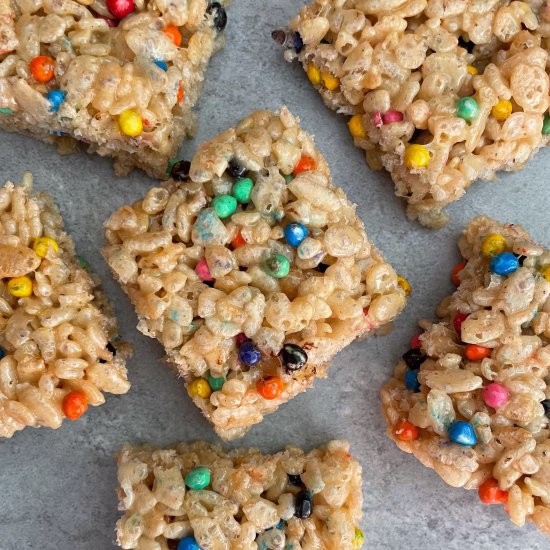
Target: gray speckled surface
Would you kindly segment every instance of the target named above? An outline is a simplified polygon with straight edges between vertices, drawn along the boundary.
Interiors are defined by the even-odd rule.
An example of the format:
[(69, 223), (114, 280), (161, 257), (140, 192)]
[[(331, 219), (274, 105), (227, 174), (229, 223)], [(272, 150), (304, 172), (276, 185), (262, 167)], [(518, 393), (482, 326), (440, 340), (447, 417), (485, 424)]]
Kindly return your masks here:
[[(447, 272), (459, 260), (455, 241), (466, 220), (481, 213), (525, 225), (540, 242), (550, 246), (547, 230), (550, 195), (547, 188), (550, 153), (544, 150), (523, 172), (501, 176), (499, 184), (477, 183), (460, 202), (451, 207), (452, 223), (437, 233), (408, 222), (387, 175), (368, 170), (360, 150), (353, 148), (344, 120), (327, 110), (298, 67), (286, 64), (269, 36), (272, 28), (285, 24), (302, 3), (294, 0), (275, 0), (267, 7), (256, 0), (235, 0), (229, 11), (228, 44), (211, 65), (200, 109), (200, 130), (196, 139), (185, 144), (182, 156), (189, 157), (199, 144), (258, 108), (273, 108), (286, 103), (314, 136), (332, 168), (335, 184), (342, 185), (358, 208), (370, 236), (392, 264), (410, 279), (415, 291), (404, 314), (398, 319), (396, 330), (388, 336), (355, 343), (336, 357), (329, 378), (321, 381), (249, 432), (238, 444), (258, 447), (269, 453), (290, 442), (308, 448), (332, 438), (347, 438), (364, 468), (364, 513), (365, 549), (533, 549), (548, 546), (548, 540), (530, 525), (521, 530), (510, 523), (500, 507), (481, 506), (475, 493), (451, 488), (411, 457), (400, 452), (385, 435), (385, 426), (379, 411), (378, 392), (414, 332), (417, 318), (431, 317), (438, 301), (452, 289)], [(0, 134), (1, 179), (17, 180), (26, 169), (34, 172), (36, 188), (49, 191), (55, 198), (80, 251), (102, 278), (119, 318), (123, 337), (132, 343), (136, 351), (128, 369), (133, 387), (128, 395), (108, 398), (104, 406), (91, 409), (78, 423), (66, 422), (60, 430), (27, 429), (0, 443), (0, 550), (106, 550), (114, 548), (114, 525), (117, 518), (116, 475), (113, 455), (123, 441), (162, 443), (200, 438), (216, 441), (215, 435), (168, 368), (160, 360), (163, 354), (160, 345), (136, 332), (134, 310), (109, 275), (98, 250), (102, 242), (102, 222), (118, 206), (141, 197), (153, 182), (138, 172), (127, 178), (114, 178), (109, 160), (81, 154), (60, 158), (51, 147), (20, 136)]]

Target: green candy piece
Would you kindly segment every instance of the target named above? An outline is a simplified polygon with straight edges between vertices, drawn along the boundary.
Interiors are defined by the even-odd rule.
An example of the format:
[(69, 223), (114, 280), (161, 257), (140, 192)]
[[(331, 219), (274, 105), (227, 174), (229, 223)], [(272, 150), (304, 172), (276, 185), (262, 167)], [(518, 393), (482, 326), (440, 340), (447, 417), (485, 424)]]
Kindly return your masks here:
[(173, 158), (168, 160), (166, 170), (166, 175), (170, 175), (171, 171), (173, 167), (178, 161), (178, 159), (177, 158)]
[(542, 134), (545, 135), (550, 135), (550, 116), (547, 112), (544, 117), (543, 125), (542, 130)]
[(81, 256), (77, 256), (77, 259), (79, 264), (83, 269), (88, 270), (89, 270), (90, 266), (89, 262), (86, 259)]
[(0, 113), (5, 114), (13, 114), (13, 110), (9, 108), (0, 108)]
[(211, 477), (210, 470), (204, 466), (200, 466), (193, 469), (186, 474), (185, 479), (185, 483), (190, 489), (195, 490), (200, 490), (206, 488), (210, 483)]
[(230, 195), (224, 194), (215, 197), (212, 202), (212, 205), (217, 215), (221, 220), (230, 216), (236, 211), (237, 205), (237, 199)]
[(209, 374), (207, 378), (208, 382), (210, 386), (213, 391), (220, 391), (223, 386), (225, 382), (225, 378), (223, 376), (221, 377), (214, 377)]
[(232, 195), (239, 203), (243, 204), (247, 204), (250, 200), (250, 196), (253, 186), (253, 181), (249, 178), (243, 178), (236, 181), (232, 189)]
[(289, 184), (294, 178), (295, 177), (291, 174), (287, 175), (285, 175), (284, 178), (287, 184)]
[(269, 257), (266, 261), (264, 265), (264, 269), (267, 274), (275, 278), (283, 278), (287, 276), (289, 272), (290, 268), (290, 263), (288, 259), (284, 256), (280, 254), (276, 254)]
[(456, 112), (457, 116), (467, 121), (471, 121), (473, 119), (478, 115), (479, 111), (479, 107), (477, 102), (474, 98), (470, 97), (464, 97), (457, 100), (456, 105)]

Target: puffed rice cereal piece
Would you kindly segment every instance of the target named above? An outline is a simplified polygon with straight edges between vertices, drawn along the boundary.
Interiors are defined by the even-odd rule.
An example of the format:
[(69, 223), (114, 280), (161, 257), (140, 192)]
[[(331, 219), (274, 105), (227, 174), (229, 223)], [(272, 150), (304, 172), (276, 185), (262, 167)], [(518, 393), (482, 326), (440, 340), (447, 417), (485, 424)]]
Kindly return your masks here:
[(107, 242), (102, 252), (114, 275), (134, 304), (140, 320), (138, 330), (164, 344), (169, 361), (185, 379), (190, 394), (223, 439), (234, 439), (243, 435), (252, 425), (261, 422), (262, 417), (312, 385), (315, 377), (324, 376), (331, 358), (355, 339), (391, 322), (405, 306), (406, 294), (393, 270), (368, 239), (352, 204), (340, 188), (334, 187), (327, 164), (310, 137), (284, 106), (279, 115), (265, 110), (256, 112), (200, 147), (192, 162), (180, 161), (174, 167), (172, 180), (150, 190), (142, 201), (118, 209), (105, 223)]
[(373, 169), (385, 168), (392, 175), (396, 195), (406, 199), (408, 216), (427, 226), (439, 228), (449, 220), (444, 207), (460, 198), (476, 179), (491, 180), (499, 170), (517, 170), (542, 146), (548, 143), (550, 131), (548, 62), (550, 19), (548, 2), (541, 0), (459, 0), (455, 1), (433, 0), (313, 0), (291, 21), (289, 29), (273, 31), (273, 38), (282, 45), (286, 60), (298, 60), (328, 107), (349, 117), (349, 128), (355, 143), (366, 151), (366, 160)]
[[(223, 0), (212, 2), (205, 0), (131, 0), (122, 3), (102, 0), (40, 0), (24, 1), (0, 0), (0, 129), (28, 134), (46, 142), (57, 144), (60, 152), (69, 152), (82, 143), (88, 151), (115, 158), (115, 173), (123, 176), (137, 166), (154, 178), (167, 178), (170, 161), (176, 154), (182, 141), (194, 133), (196, 123), (193, 109), (200, 95), (209, 59), (222, 45), (224, 28), (227, 20)], [(123, 4), (126, 11), (120, 12), (119, 4)]]
[(361, 467), (349, 452), (349, 444), (344, 441), (333, 441), (307, 453), (294, 446), (272, 455), (262, 455), (258, 450), (241, 448), (226, 451), (220, 446), (204, 442), (182, 443), (172, 448), (160, 449), (147, 445), (135, 447), (126, 444), (118, 454), (119, 509), (125, 514), (117, 521), (117, 544), (124, 549), (151, 549), (166, 550), (178, 547), (208, 550), (249, 550), (284, 549), (353, 550), (361, 548), (363, 537), (358, 525), (362, 512)]
[(26, 172), (20, 186), (7, 181), (0, 191), (0, 437), (10, 437), (25, 426), (59, 428), (66, 417), (76, 421), (90, 405), (101, 405), (105, 400), (103, 393), (125, 394), (130, 386), (125, 365), (130, 352), (129, 346), (116, 340), (117, 334), (116, 320), (97, 282), (78, 262), (85, 263), (76, 256), (72, 239), (63, 230), (63, 221), (51, 197), (45, 193), (32, 193), (32, 175)]
[[(458, 273), (458, 290), (442, 301), (437, 311), (442, 320), (435, 324), (423, 320), (420, 324), (424, 331), (413, 344), (421, 346), (409, 350), (395, 368), (393, 377), (381, 390), (382, 406), (388, 426), (387, 433), (403, 451), (411, 453), (425, 465), (434, 469), (450, 486), (478, 489), (480, 500), (486, 504), (507, 504), (506, 510), (516, 525), (523, 526), (526, 520), (532, 520), (549, 538), (550, 496), (550, 388), (549, 384), (550, 352), (550, 251), (532, 242), (525, 230), (518, 225), (504, 224), (479, 216), (470, 222), (459, 241), (459, 247), (466, 264)], [(402, 427), (404, 422), (410, 428), (405, 432)]]

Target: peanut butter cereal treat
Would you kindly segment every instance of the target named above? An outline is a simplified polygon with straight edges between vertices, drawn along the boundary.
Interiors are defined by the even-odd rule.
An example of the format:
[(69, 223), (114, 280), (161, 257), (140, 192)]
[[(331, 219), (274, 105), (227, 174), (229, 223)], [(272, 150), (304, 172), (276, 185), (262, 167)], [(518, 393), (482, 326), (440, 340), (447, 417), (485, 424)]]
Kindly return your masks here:
[(414, 454), (424, 465), (434, 469), (449, 485), (478, 490), (481, 501), (486, 504), (507, 504), (506, 510), (515, 525), (522, 526), (528, 518), (550, 537), (550, 391), (549, 382), (550, 350), (550, 252), (535, 244), (520, 226), (503, 225), (485, 217), (477, 217), (470, 222), (458, 244), (465, 261), (453, 270), (453, 278), (458, 287), (452, 295), (444, 299), (437, 312), (443, 321), (436, 323), (420, 322), (424, 332), (414, 339), (381, 394), (389, 435), (403, 451)]
[(160, 449), (147, 445), (136, 447), (125, 445), (118, 454), (119, 509), (125, 513), (117, 523), (117, 543), (122, 549), (181, 550), (253, 550), (284, 549), (353, 550), (363, 547), (363, 533), (357, 526), (362, 514), (361, 465), (350, 455), (347, 441), (331, 441), (326, 445), (306, 453), (293, 445), (273, 455), (262, 455), (258, 450), (242, 448), (225, 451), (219, 446), (201, 442), (177, 444), (174, 448)]
[(223, 1), (210, 3), (204, 0), (0, 0), (0, 129), (28, 134), (47, 142), (57, 143), (62, 151), (69, 151), (79, 142), (86, 144), (88, 151), (114, 157), (116, 174), (125, 175), (136, 165), (155, 178), (166, 178), (170, 158), (174, 157), (183, 139), (194, 132), (195, 118), (192, 110), (199, 97), (209, 59), (222, 43), (221, 34), (227, 22)]
[(323, 376), (333, 355), (353, 340), (390, 322), (405, 305), (408, 282), (397, 275), (368, 240), (363, 226), (343, 191), (333, 185), (328, 166), (309, 134), (300, 128), (297, 121), (284, 106), (279, 114), (260, 110), (200, 147), (192, 162), (180, 161), (173, 167), (171, 181), (151, 189), (143, 200), (120, 208), (106, 221), (105, 259), (135, 306), (140, 319), (138, 330), (164, 344), (168, 360), (186, 380), (188, 392), (223, 439), (236, 439), (280, 405), (312, 385), (315, 377)]
[(406, 199), (408, 216), (429, 227), (441, 227), (449, 219), (443, 208), (461, 197), (476, 179), (493, 179), (497, 170), (518, 170), (549, 138), (549, 80), (546, 71), (550, 31), (550, 8), (544, 0), (515, 1), (503, 0), (316, 0), (303, 8), (286, 31), (274, 31), (273, 38), (284, 46), (286, 59), (299, 59), (311, 81), (330, 108), (348, 116), (349, 129), (356, 145), (365, 150), (367, 162), (374, 169), (385, 168), (392, 175), (397, 195)]
[(125, 394), (130, 387), (126, 374), (125, 361), (129, 354), (129, 346), (115, 342), (116, 322), (104, 297), (91, 277), (78, 263), (72, 239), (63, 230), (63, 222), (52, 198), (45, 193), (32, 193), (32, 175), (26, 173), (20, 186), (7, 182), (0, 190), (0, 437), (9, 437), (26, 426), (58, 428), (66, 417), (74, 421), (86, 412), (88, 405), (101, 405), (105, 400), (102, 392)]

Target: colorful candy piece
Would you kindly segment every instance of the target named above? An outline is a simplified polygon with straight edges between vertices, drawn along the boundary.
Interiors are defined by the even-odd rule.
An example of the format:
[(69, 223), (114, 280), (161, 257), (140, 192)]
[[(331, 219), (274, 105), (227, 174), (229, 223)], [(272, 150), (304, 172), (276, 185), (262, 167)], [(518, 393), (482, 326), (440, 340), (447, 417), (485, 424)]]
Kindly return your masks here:
[(382, 120), (385, 125), (403, 121), (404, 117), (403, 113), (399, 111), (393, 110), (389, 110), (391, 111), (388, 111), (382, 115)]
[(357, 114), (352, 116), (348, 122), (348, 127), (350, 132), (353, 137), (357, 138), (361, 138), (361, 139), (366, 137), (366, 131), (364, 127), (362, 118), (363, 118), (361, 114)]
[(479, 115), (479, 106), (476, 100), (472, 97), (464, 97), (457, 100), (456, 105), (456, 112), (457, 116), (469, 122)]
[(182, 43), (182, 35), (177, 26), (173, 25), (174, 24), (169, 24), (163, 29), (163, 33), (172, 41), (172, 43), (178, 47), (180, 47)]
[(226, 195), (219, 195), (214, 198), (212, 202), (212, 205), (217, 215), (220, 219), (224, 219), (232, 215), (236, 211), (237, 207), (237, 199), (230, 195), (224, 194)]
[(481, 246), (481, 250), (482, 254), (486, 257), (493, 257), (498, 255), (504, 252), (507, 246), (506, 239), (501, 235), (496, 233), (486, 236), (482, 242)]
[(489, 348), (484, 346), (473, 344), (468, 344), (465, 349), (465, 354), (468, 359), (472, 361), (480, 361), (485, 358), (490, 357), (492, 350)]
[(211, 274), (206, 259), (202, 258), (197, 263), (195, 267), (195, 271), (201, 280), (205, 282), (210, 282), (215, 281)]
[(34, 241), (33, 248), (34, 252), (41, 258), (45, 258), (49, 250), (53, 250), (55, 252), (59, 252), (59, 246), (56, 240), (52, 238), (48, 237), (40, 237)]
[(307, 362), (308, 358), (307, 354), (304, 349), (299, 346), (295, 344), (284, 344), (281, 353), (281, 359), (284, 366), (287, 370), (293, 371), (298, 370), (304, 367)]
[(466, 267), (467, 263), (468, 262), (462, 262), (453, 267), (453, 268), (451, 272), (451, 281), (457, 286), (459, 286), (461, 281), (459, 275), (462, 270)]
[(542, 134), (546, 136), (546, 135), (550, 135), (550, 116), (547, 112), (544, 116), (542, 130)]
[(485, 403), (489, 406), (495, 409), (499, 408), (506, 404), (509, 398), (509, 392), (506, 387), (499, 383), (493, 382), (483, 388), (482, 393), (482, 397)]
[(490, 271), (496, 274), (504, 276), (509, 275), (516, 271), (520, 266), (518, 258), (514, 254), (507, 252), (502, 252), (504, 253), (498, 254), (491, 259), (489, 266)]
[(208, 399), (212, 392), (212, 390), (209, 384), (205, 379), (201, 378), (197, 378), (188, 384), (188, 390), (189, 396), (193, 398), (197, 397), (203, 399)]
[(458, 313), (453, 319), (453, 326), (458, 335), (460, 335), (461, 331), (462, 323), (468, 318), (469, 314), (462, 313)]
[(55, 89), (49, 91), (46, 95), (46, 97), (49, 101), (51, 105), (50, 110), (54, 112), (57, 112), (62, 104), (65, 100), (66, 93), (59, 89)]
[(304, 225), (300, 223), (295, 222), (289, 224), (285, 227), (284, 234), (285, 238), (289, 245), (295, 248), (299, 246), (308, 235), (308, 230)]
[(257, 364), (261, 359), (261, 352), (251, 341), (247, 340), (240, 345), (239, 352), (239, 358), (242, 363), (249, 366), (253, 366)]
[(417, 144), (411, 144), (406, 147), (404, 157), (404, 162), (407, 168), (412, 169), (410, 170), (424, 168), (428, 166), (430, 161), (430, 154), (428, 150), (425, 146)]
[(210, 387), (212, 391), (220, 391), (223, 386), (225, 382), (225, 378), (223, 376), (221, 377), (215, 377), (210, 374), (209, 374), (207, 379)]
[(192, 535), (190, 535), (185, 537), (179, 541), (177, 546), (177, 550), (201, 550), (201, 549), (196, 540)]
[(483, 504), (506, 504), (508, 501), (508, 492), (500, 489), (498, 483), (498, 481), (493, 478), (489, 478), (480, 485), (478, 489), (478, 494), (480, 499)]
[(48, 56), (37, 56), (31, 60), (30, 65), (30, 70), (31, 74), (36, 81), (42, 83), (47, 83), (53, 79), (55, 74), (54, 72), (55, 68), (55, 61), (52, 57)]
[(156, 59), (152, 61), (157, 67), (166, 72), (168, 69), (168, 65), (164, 60)]
[(33, 289), (33, 283), (31, 279), (27, 276), (22, 276), (20, 277), (16, 277), (9, 280), (6, 286), (9, 293), (14, 296), (19, 298), (28, 297), (32, 295)]
[(412, 348), (402, 355), (402, 358), (405, 362), (408, 368), (412, 370), (418, 370), (422, 364), (426, 359), (426, 354), (425, 356), (419, 348)]
[(272, 400), (280, 397), (284, 389), (284, 384), (280, 377), (273, 376), (266, 379), (260, 380), (257, 385), (257, 391), (264, 399), (268, 400)]
[(243, 204), (248, 204), (250, 200), (250, 196), (254, 185), (250, 178), (241, 178), (236, 181), (233, 186), (232, 191), (232, 196), (236, 199), (238, 203)]
[(295, 176), (303, 172), (316, 170), (316, 163), (314, 159), (307, 155), (303, 155), (298, 162), (295, 167), (292, 173)]
[(136, 112), (132, 110), (126, 110), (119, 115), (119, 123), (122, 133), (130, 137), (137, 137), (142, 133), (143, 129), (143, 122), (141, 116)]
[(397, 276), (397, 281), (398, 285), (402, 288), (405, 293), (406, 296), (410, 296), (412, 293), (412, 287), (409, 281), (404, 277), (400, 275)]
[(187, 473), (185, 477), (185, 483), (188, 488), (192, 490), (201, 490), (206, 488), (210, 484), (211, 478), (211, 472), (207, 467), (203, 466), (199, 466), (194, 468)]
[(477, 438), (474, 429), (470, 423), (462, 421), (455, 421), (450, 425), (448, 432), (449, 437), (452, 441), (461, 445), (468, 446), (474, 446), (477, 442)]
[(335, 90), (339, 86), (340, 82), (339, 79), (327, 71), (321, 71), (321, 80), (325, 88), (331, 91)]
[(134, 0), (105, 0), (105, 5), (112, 16), (116, 19), (122, 19), (127, 16), (131, 14), (135, 9)]
[(307, 68), (306, 73), (311, 83), (315, 86), (317, 86), (321, 84), (321, 71), (312, 63), (310, 63)]
[(418, 370), (408, 370), (405, 374), (404, 379), (405, 387), (410, 390), (414, 392), (418, 392), (420, 388), (420, 384), (418, 380)]
[(420, 338), (421, 334), (416, 334), (411, 338), (409, 346), (412, 349), (420, 349), (422, 344)]
[(502, 122), (508, 119), (512, 113), (513, 109), (512, 101), (500, 99), (498, 103), (493, 106), (491, 111), (492, 115), (497, 121)]
[(308, 491), (302, 491), (296, 495), (295, 500), (295, 517), (302, 519), (308, 519), (311, 515), (313, 511), (313, 497), (312, 492)]
[(406, 420), (400, 420), (394, 427), (394, 434), (397, 439), (404, 442), (409, 442), (418, 439), (420, 433), (418, 427)]
[(88, 409), (88, 401), (86, 397), (82, 392), (76, 391), (71, 391), (65, 398), (63, 402), (63, 410), (67, 418), (74, 421), (81, 417)]
[(267, 259), (264, 264), (264, 269), (267, 274), (273, 277), (278, 279), (283, 278), (287, 276), (290, 270), (290, 263), (288, 259), (284, 256), (280, 254), (274, 254)]

